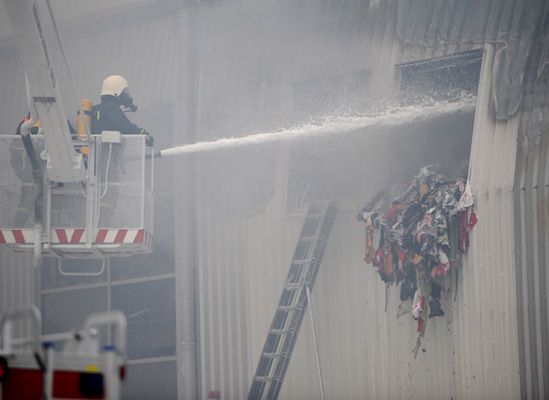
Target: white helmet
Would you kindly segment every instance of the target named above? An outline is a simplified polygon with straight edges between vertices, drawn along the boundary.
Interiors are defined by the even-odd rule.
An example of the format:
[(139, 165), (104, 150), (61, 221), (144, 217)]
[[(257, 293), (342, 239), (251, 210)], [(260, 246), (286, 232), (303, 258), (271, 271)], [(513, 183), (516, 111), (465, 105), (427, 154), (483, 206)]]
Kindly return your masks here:
[(119, 96), (122, 92), (122, 91), (128, 87), (128, 83), (126, 79), (119, 75), (111, 75), (106, 78), (103, 82), (101, 90), (101, 95), (108, 95)]

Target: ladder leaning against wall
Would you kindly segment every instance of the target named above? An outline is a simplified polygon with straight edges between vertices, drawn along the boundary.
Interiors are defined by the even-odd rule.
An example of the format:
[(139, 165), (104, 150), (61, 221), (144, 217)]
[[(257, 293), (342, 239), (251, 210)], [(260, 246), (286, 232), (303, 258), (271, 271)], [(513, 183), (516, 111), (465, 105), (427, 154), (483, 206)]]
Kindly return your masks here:
[(338, 207), (336, 202), (311, 204), (304, 222), (284, 286), (258, 362), (258, 366), (252, 381), (248, 397), (249, 400), (270, 399), (276, 399), (281, 388), (285, 375), (301, 326), (324, 252), (337, 212)]

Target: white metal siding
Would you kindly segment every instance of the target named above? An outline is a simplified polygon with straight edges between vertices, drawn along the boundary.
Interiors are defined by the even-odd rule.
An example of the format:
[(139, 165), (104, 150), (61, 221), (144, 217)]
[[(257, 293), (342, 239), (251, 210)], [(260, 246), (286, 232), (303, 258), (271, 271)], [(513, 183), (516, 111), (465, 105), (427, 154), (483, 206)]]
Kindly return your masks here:
[[(27, 307), (33, 305), (37, 300), (35, 293), (35, 278), (36, 268), (32, 266), (33, 260), (31, 256), (20, 254), (15, 254), (8, 249), (2, 248), (0, 250), (0, 312), (15, 308)], [(22, 323), (17, 322), (14, 326), (14, 333), (18, 336), (26, 336), (32, 333), (30, 322), (27, 321)]]
[(197, 259), (199, 267), (198, 272), (198, 328), (200, 333), (199, 346), (200, 362), (199, 360), (201, 382), (200, 389), (204, 399), (209, 391), (219, 390), (225, 399), (238, 399), (246, 397), (250, 370), (247, 357), (249, 338), (247, 330), (250, 304), (246, 277), (248, 264), (245, 225), (241, 222), (222, 221), (209, 217), (207, 210), (201, 210), (200, 214), (203, 222), (198, 230), (198, 238)]
[[(385, 311), (385, 288), (373, 271), (362, 262), (363, 231), (353, 216), (366, 199), (350, 199), (338, 217), (319, 274), (313, 298), (325, 387), (327, 398), (349, 399), (374, 398), (428, 399), (451, 398), (483, 399), (488, 398), (517, 398), (519, 391), (516, 310), (516, 298), (514, 285), (512, 187), (514, 172), (513, 164), (518, 124), (517, 118), (497, 123), (491, 117), (490, 79), (494, 75), (491, 54), (485, 66), (475, 126), (471, 168), (474, 190), (478, 189), (476, 210), (481, 220), (473, 232), (470, 253), (459, 272), (458, 293), (454, 304), (454, 287), (444, 295), (445, 317), (429, 321), (422, 349), (415, 360), (411, 353), (416, 341), (415, 324), (408, 314), (396, 319), (398, 289), (389, 287), (387, 311)], [(202, 348), (209, 355), (201, 354), (203, 389), (216, 387), (203, 382), (225, 375), (232, 379), (235, 372), (226, 356), (217, 352), (220, 344), (232, 345), (218, 316), (224, 305), (211, 292), (230, 293), (235, 289), (230, 282), (210, 273), (213, 264), (225, 265), (227, 270), (236, 271), (241, 267), (229, 263), (233, 251), (220, 244), (233, 243), (235, 235), (245, 243), (246, 256), (236, 262), (247, 266), (241, 277), (247, 279), (249, 316), (245, 327), (249, 331), (247, 364), (248, 380), (252, 377), (276, 304), (302, 222), (299, 216), (286, 217), (283, 177), (277, 181), (276, 192), (269, 202), (264, 212), (248, 220), (245, 227), (218, 230), (220, 222), (201, 213), (199, 218), (201, 247), (200, 255), (207, 255), (209, 262), (199, 261), (198, 268), (203, 270), (199, 284), (201, 328), (208, 324), (208, 337), (201, 331)], [(428, 47), (425, 52), (415, 51), (411, 45), (402, 50), (391, 24), (381, 18), (370, 20), (349, 47), (364, 48), (364, 54), (372, 54), (376, 43), (383, 50), (376, 59), (363, 62), (391, 66), (405, 56), (407, 61), (478, 47), (483, 35), (475, 33), (478, 40), (455, 45), (457, 38), (449, 34), (453, 46)], [(309, 320), (305, 319), (280, 396), (287, 399), (319, 398)], [(209, 113), (217, 110), (214, 97), (204, 97), (204, 133), (235, 129), (245, 120), (246, 88), (240, 94), (235, 84), (236, 102), (231, 102), (231, 112), (221, 125)], [(217, 68), (227, 82), (234, 82), (233, 75), (239, 77), (239, 66), (217, 64), (212, 61), (220, 54), (210, 42), (203, 61), (208, 66), (204, 71), (205, 93), (216, 88)], [(460, 30), (449, 8), (444, 11), (451, 29)], [(226, 383), (222, 395), (228, 398), (242, 398), (242, 391), (226, 393), (229, 387)], [(295, 66), (287, 72), (298, 79), (300, 68)], [(466, 13), (460, 7), (456, 20)], [(200, 201), (211, 202), (206, 194)], [(278, 165), (277, 172), (283, 171), (285, 167)], [(211, 337), (212, 331), (223, 337)], [(281, 70), (266, 68), (268, 73)], [(244, 357), (234, 352), (234, 357)]]
[[(444, 294), (443, 305), (447, 316), (429, 321), (419, 354), (415, 360), (411, 352), (416, 342), (415, 323), (408, 314), (396, 319), (398, 303), (398, 289), (390, 286), (385, 310), (385, 287), (371, 268), (362, 262), (363, 234), (361, 225), (356, 222), (355, 214), (362, 204), (349, 202), (338, 216), (326, 250), (313, 295), (313, 303), (319, 338), (320, 355), (327, 398), (349, 399), (370, 398), (432, 399), (449, 398), (486, 399), (513, 399), (518, 397), (520, 388), (519, 375), (515, 279), (512, 188), (519, 117), (496, 123), (490, 111), (493, 62), (493, 48), (489, 47), (484, 61), (475, 117), (470, 175), (476, 202), (475, 209), (480, 221), (472, 232), (470, 249), (459, 272), (457, 295), (454, 303), (454, 287)], [(252, 361), (256, 365), (277, 301), (301, 224), (301, 218), (283, 218), (279, 209), (281, 202), (274, 197), (265, 214), (248, 222), (248, 238), (251, 316), (250, 320)], [(281, 398), (319, 398), (309, 320), (305, 319), (281, 393)]]
[(0, 108), (0, 134), (15, 134), (17, 125), (22, 120), (26, 113), (27, 105), (25, 91), (25, 82), (24, 73), (15, 48), (9, 50), (0, 48), (0, 91), (6, 98), (3, 97), (2, 104)]
[(460, 271), (458, 302), (455, 312), (455, 326), (457, 378), (456, 395), (460, 398), (473, 398), (513, 399), (519, 397), (520, 386), (519, 377), (514, 248), (513, 187), (519, 116), (503, 121), (495, 121), (491, 99), (494, 65), (494, 46), (487, 45), (480, 79), (470, 164), (470, 180), (475, 199), (475, 210), (480, 220), (471, 233), (471, 245)]
[[(387, 295), (387, 308), (385, 312), (385, 286), (371, 267), (363, 262), (363, 226), (356, 221), (356, 207), (346, 207), (339, 213), (331, 235), (313, 293), (313, 304), (326, 397), (341, 399), (383, 398), (422, 399), (439, 399), (451, 394), (453, 385), (452, 332), (452, 310), (450, 305), (446, 305), (447, 317), (430, 321), (421, 351), (415, 360), (412, 351), (416, 342), (416, 323), (409, 314), (397, 318), (399, 290), (395, 287), (389, 287)], [(304, 322), (286, 377), (281, 393), (281, 399), (313, 399), (319, 397), (318, 381), (314, 365), (314, 350), (310, 323), (308, 315)], [(264, 327), (256, 326), (257, 334), (264, 340), (268, 325), (264, 323)], [(296, 242), (292, 242), (285, 250), (290, 254)], [(299, 220), (295, 220), (295, 234), (299, 232)], [(274, 304), (265, 317), (273, 317)], [(259, 355), (260, 348), (253, 353), (256, 360)], [(444, 299), (446, 304), (451, 296), (447, 294)]]
[(549, 180), (548, 147), (549, 89), (549, 71), (546, 67), (549, 54), (543, 50), (543, 42), (547, 43), (548, 33), (542, 32), (526, 79), (521, 119), (515, 188), (515, 227), (517, 292), (521, 378), (521, 398), (528, 399), (548, 398), (549, 391), (549, 277), (547, 273), (548, 228), (549, 205), (548, 194)]

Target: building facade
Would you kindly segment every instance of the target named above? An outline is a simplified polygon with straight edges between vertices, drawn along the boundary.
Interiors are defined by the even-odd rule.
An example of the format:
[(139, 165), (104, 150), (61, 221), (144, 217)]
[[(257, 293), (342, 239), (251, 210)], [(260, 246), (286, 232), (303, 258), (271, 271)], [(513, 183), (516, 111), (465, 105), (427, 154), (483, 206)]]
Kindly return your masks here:
[[(38, 301), (44, 317), (44, 333), (73, 328), (92, 310), (122, 309), (128, 318), (130, 371), (126, 398), (208, 398), (208, 392), (219, 391), (223, 399), (245, 399), (309, 203), (315, 200), (339, 200), (340, 207), (312, 297), (325, 397), (338, 399), (393, 398), (541, 399), (549, 395), (549, 334), (546, 261), (546, 182), (549, 55), (548, 6), (542, 1), (364, 1), (210, 1), (155, 1), (127, 5), (61, 24), (66, 50), (81, 93), (96, 102), (100, 83), (106, 74), (119, 73), (127, 77), (139, 110), (134, 120), (154, 133), (159, 147), (279, 130), (333, 115), (351, 115), (388, 106), (378, 99), (403, 97), (405, 87), (420, 94), (429, 85), (435, 95), (452, 90), (439, 82), (457, 82), (475, 93), (475, 109), (380, 130), (376, 136), (361, 128), (346, 136), (198, 154), (187, 158), (159, 160), (156, 172), (155, 250), (151, 256), (112, 260), (106, 273), (91, 279), (59, 277), (54, 264), (43, 264), (39, 279), (24, 260), (2, 251), (2, 282), (15, 290), (3, 292), (1, 308)], [(354, 216), (377, 190), (426, 164), (450, 159), (467, 160), (479, 223), (471, 234), (471, 245), (452, 287), (442, 295), (446, 316), (431, 322), (417, 358), (411, 353), (416, 341), (414, 322), (407, 314), (397, 319), (398, 287), (386, 288), (363, 260), (363, 229)], [(320, 393), (310, 324), (305, 320), (281, 391), (280, 398), (318, 398)], [(13, 40), (8, 37), (0, 41), (0, 93), (18, 93), (0, 106), (1, 133), (10, 133), (25, 112), (24, 81)], [(78, 304), (68, 313), (63, 305)]]

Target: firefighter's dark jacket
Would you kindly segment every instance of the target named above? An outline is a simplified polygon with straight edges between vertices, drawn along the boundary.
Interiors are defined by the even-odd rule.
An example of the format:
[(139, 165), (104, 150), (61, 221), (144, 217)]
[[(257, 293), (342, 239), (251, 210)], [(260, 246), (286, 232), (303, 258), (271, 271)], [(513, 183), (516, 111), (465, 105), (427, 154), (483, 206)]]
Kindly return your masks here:
[(91, 133), (100, 133), (104, 130), (118, 131), (124, 134), (148, 134), (145, 130), (132, 123), (121, 109), (116, 97), (109, 95), (103, 95), (101, 98), (101, 103), (92, 107), (91, 129)]

